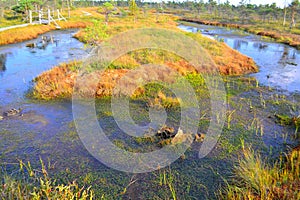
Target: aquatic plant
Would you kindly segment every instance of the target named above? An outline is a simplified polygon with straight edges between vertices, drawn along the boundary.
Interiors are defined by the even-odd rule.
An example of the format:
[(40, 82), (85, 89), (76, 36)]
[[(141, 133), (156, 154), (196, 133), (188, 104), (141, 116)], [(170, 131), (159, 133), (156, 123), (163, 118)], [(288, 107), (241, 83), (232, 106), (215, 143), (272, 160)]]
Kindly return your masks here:
[(278, 199), (287, 200), (300, 198), (299, 188), (300, 180), (300, 152), (297, 148), (284, 157), (281, 157), (280, 160), (273, 165), (268, 164), (263, 160), (261, 156), (249, 148), (243, 149), (243, 155), (238, 161), (234, 169), (234, 177), (229, 182), (225, 179), (226, 187), (219, 191), (219, 195), (220, 199), (240, 199), (238, 200), (261, 199), (269, 200)]
[(22, 175), (22, 178), (15, 178), (14, 176), (6, 174), (3, 178), (0, 189), (0, 199), (20, 199), (24, 200), (35, 199), (52, 199), (71, 200), (69, 199), (78, 200), (85, 200), (89, 199), (92, 200), (94, 197), (94, 193), (91, 187), (85, 188), (80, 186), (74, 181), (68, 184), (59, 184), (54, 180), (49, 177), (44, 161), (40, 160), (41, 166), (41, 170), (36, 170), (32, 168), (30, 162), (25, 163), (22, 161), (20, 161), (20, 167), (19, 171)]
[(297, 134), (300, 126), (300, 115), (292, 116), (293, 117), (286, 115), (276, 114), (275, 116), (277, 119), (277, 123), (278, 123), (284, 126), (294, 126), (295, 128), (295, 135)]
[(175, 180), (173, 175), (170, 169), (168, 170), (161, 170), (163, 171), (159, 173), (159, 185), (162, 186), (168, 186), (169, 190), (170, 193), (172, 198), (170, 199), (176, 200), (177, 198), (175, 184), (174, 185)]
[(94, 20), (92, 26), (88, 26), (88, 27), (84, 29), (84, 33), (83, 40), (84, 42), (92, 45), (96, 45), (97, 43), (102, 41), (107, 38), (108, 38), (109, 35), (107, 33), (107, 25), (100, 20)]

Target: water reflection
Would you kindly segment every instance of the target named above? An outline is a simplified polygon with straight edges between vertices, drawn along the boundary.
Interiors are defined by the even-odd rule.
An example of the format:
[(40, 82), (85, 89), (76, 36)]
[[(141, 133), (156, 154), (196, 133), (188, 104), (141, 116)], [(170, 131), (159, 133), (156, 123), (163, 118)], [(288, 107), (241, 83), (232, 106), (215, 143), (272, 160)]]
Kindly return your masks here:
[(292, 65), (297, 66), (296, 59), (297, 58), (296, 54), (297, 54), (295, 50), (287, 47), (288, 46), (284, 46), (283, 49), (282, 54), (279, 61), (277, 62), (280, 64), (285, 67), (287, 65)]
[(235, 40), (234, 40), (233, 44), (233, 48), (237, 50), (240, 50), (242, 46), (246, 46), (247, 47), (248, 46), (248, 42), (244, 40), (241, 40), (237, 39)]
[(268, 47), (268, 44), (260, 42), (254, 42), (252, 46), (254, 46), (252, 47), (256, 49), (260, 52), (261, 51), (266, 51)]
[(284, 65), (285, 66), (288, 60), (289, 50), (290, 49), (286, 47), (285, 46), (281, 57), (278, 63)]
[(15, 101), (15, 99), (22, 99), (24, 95), (32, 86), (32, 80), (42, 72), (47, 70), (56, 65), (63, 62), (68, 62), (71, 60), (77, 60), (87, 56), (87, 53), (84, 48), (84, 44), (72, 37), (76, 30), (64, 30), (60, 31), (56, 31), (50, 32), (55, 40), (59, 41), (57, 45), (50, 40), (46, 48), (38, 48), (28, 44), (37, 44), (41, 41), (41, 37), (47, 38), (48, 33), (43, 35), (36, 39), (14, 44), (11, 45), (1, 46), (0, 51), (0, 102), (0, 106), (4, 104), (10, 103)]
[(0, 54), (0, 75), (2, 75), (5, 70), (6, 72), (6, 65), (7, 57), (7, 53), (3, 54)]
[[(49, 44), (55, 44), (55, 47), (58, 47), (58, 44), (59, 40), (57, 39), (52, 35), (49, 36), (47, 35), (41, 37), (41, 40), (39, 40), (25, 44), (27, 45), (25, 46), (31, 49), (40, 49), (45, 50)], [(31, 51), (32, 53), (36, 53), (36, 51), (34, 50)]]

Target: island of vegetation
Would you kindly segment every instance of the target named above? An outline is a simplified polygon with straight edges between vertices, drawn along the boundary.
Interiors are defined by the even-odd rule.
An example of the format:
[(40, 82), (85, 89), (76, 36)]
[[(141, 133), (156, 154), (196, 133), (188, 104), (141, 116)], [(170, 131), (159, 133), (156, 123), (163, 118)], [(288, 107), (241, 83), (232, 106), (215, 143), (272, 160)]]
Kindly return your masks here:
[[(130, 15), (124, 16), (111, 16), (106, 25), (104, 20), (105, 16), (100, 14), (98, 8), (88, 9), (89, 13), (97, 13), (97, 20), (93, 17), (93, 25), (79, 31), (74, 37), (88, 44), (97, 44), (113, 35), (126, 30), (137, 28), (143, 28), (147, 23), (147, 27), (160, 28), (165, 28), (177, 31), (190, 37), (201, 44), (208, 52), (217, 66), (221, 75), (242, 75), (257, 72), (258, 68), (252, 59), (232, 49), (224, 43), (204, 37), (200, 34), (186, 33), (180, 30), (176, 27), (178, 18), (168, 14), (157, 16), (154, 10), (149, 10), (146, 16), (139, 12), (138, 17)], [(147, 49), (129, 53), (116, 60), (110, 65), (101, 79), (102, 83), (98, 83), (98, 88), (95, 95), (98, 97), (110, 96), (115, 83), (129, 70), (137, 67), (142, 64), (164, 64), (177, 71), (182, 75), (186, 75), (189, 73), (197, 73), (193, 67), (185, 60), (176, 55), (159, 50)], [(33, 93), (34, 97), (42, 99), (65, 98), (71, 98), (75, 79), (80, 67), (80, 62), (74, 62), (59, 65), (35, 78), (35, 85), (33, 89)]]

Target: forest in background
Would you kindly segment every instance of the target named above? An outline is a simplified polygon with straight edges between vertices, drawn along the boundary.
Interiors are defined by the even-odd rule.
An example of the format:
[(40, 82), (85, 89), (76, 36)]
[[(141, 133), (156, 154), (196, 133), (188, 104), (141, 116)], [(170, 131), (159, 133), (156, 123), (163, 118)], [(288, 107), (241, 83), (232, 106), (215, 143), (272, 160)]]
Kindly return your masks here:
[(169, 13), (167, 12), (175, 13), (179, 15), (188, 15), (192, 17), (206, 19), (224, 20), (227, 21), (244, 24), (261, 23), (277, 23), (291, 29), (296, 27), (297, 22), (300, 11), (299, 6), (299, 0), (294, 0), (290, 3), (286, 2), (286, 6), (282, 9), (275, 4), (277, 3), (261, 5), (257, 5), (249, 3), (249, 0), (241, 0), (237, 6), (233, 5), (228, 0), (224, 3), (220, 3), (220, 1), (210, 0), (207, 3), (202, 0), (177, 2), (173, 1), (148, 2), (135, 0), (123, 1), (104, 1), (82, 0), (0, 0), (0, 18), (12, 19), (20, 21), (20, 22), (28, 20), (26, 17), (29, 10), (38, 10), (42, 8), (59, 9), (66, 9), (68, 8), (73, 9), (77, 7), (99, 6), (104, 4), (108, 5), (112, 8), (117, 8), (127, 7), (131, 4), (137, 5), (137, 9), (141, 9), (145, 12), (149, 9), (155, 9), (161, 13)]

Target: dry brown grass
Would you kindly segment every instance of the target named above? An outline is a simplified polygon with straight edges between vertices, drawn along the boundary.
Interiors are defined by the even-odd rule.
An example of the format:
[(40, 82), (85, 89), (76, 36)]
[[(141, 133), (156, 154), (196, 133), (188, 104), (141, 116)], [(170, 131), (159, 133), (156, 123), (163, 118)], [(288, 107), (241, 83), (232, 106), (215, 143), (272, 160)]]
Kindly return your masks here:
[(256, 153), (253, 150), (245, 149), (243, 153), (243, 158), (238, 159), (238, 164), (235, 168), (235, 177), (233, 177), (231, 184), (228, 184), (226, 190), (220, 193), (220, 199), (245, 200), (290, 200), (299, 199), (300, 197), (299, 189), (300, 185), (300, 151), (296, 148), (289, 153), (286, 157), (273, 165), (266, 164), (264, 160)]
[(180, 101), (180, 99), (176, 97), (166, 96), (162, 91), (158, 91), (157, 95), (154, 99), (150, 99), (149, 98), (148, 103), (150, 107), (163, 108), (170, 108), (180, 106), (181, 99)]
[(59, 66), (55, 67), (51, 70), (43, 73), (34, 80), (36, 84), (35, 85), (33, 90), (33, 94), (36, 98), (43, 99), (49, 99), (61, 97), (70, 97), (73, 91), (74, 81), (76, 77), (77, 72), (70, 69), (79, 63), (76, 62), (72, 62), (67, 64), (62, 64)]
[[(158, 71), (146, 68), (138, 74), (129, 74), (123, 78), (123, 76), (130, 70), (126, 69), (108, 69), (104, 71), (94, 71), (76, 79), (78, 74), (77, 66), (82, 64), (78, 62), (65, 63), (53, 68), (52, 69), (41, 74), (35, 80), (35, 85), (33, 89), (33, 95), (35, 98), (48, 100), (58, 98), (69, 98), (72, 96), (74, 87), (80, 91), (80, 95), (86, 97), (95, 97), (100, 98), (102, 97), (111, 96), (116, 85), (122, 86), (118, 89), (116, 89), (114, 94), (119, 96), (124, 95), (138, 96), (144, 93), (144, 89), (139, 84), (137, 80), (142, 76), (145, 81), (150, 80), (154, 77), (156, 77), (163, 82), (169, 83), (173, 83), (176, 75), (170, 68), (164, 68)], [(78, 81), (78, 85), (84, 85), (84, 87), (76, 88), (75, 81)], [(169, 102), (170, 99), (162, 98), (162, 103)]]
[[(57, 28), (53, 25), (30, 25), (26, 27), (17, 28), (4, 31), (0, 32), (0, 45), (3, 45), (15, 43), (24, 41), (37, 38), (39, 35), (56, 29)], [(75, 28), (82, 28), (86, 27), (86, 26), (91, 23), (76, 21), (68, 21), (66, 22), (62, 21), (58, 23), (61, 27), (62, 29)]]
[[(57, 29), (54, 25), (29, 25), (29, 26), (11, 29), (4, 31), (0, 32), (0, 45), (4, 45), (9, 44), (20, 42), (27, 40), (34, 39), (38, 37), (38, 35)], [(84, 28), (88, 25), (89, 25), (93, 24), (86, 17), (82, 16), (83, 12), (78, 10), (76, 10), (71, 12), (71, 14), (72, 18), (67, 21), (59, 21), (57, 22), (62, 29), (77, 28)], [(64, 13), (64, 17), (68, 14)]]
[(32, 39), (37, 38), (40, 34), (53, 30), (55, 30), (55, 27), (51, 26), (39, 25), (30, 25), (30, 26), (13, 29), (5, 30), (7, 31), (0, 32), (0, 45), (10, 44)]
[(213, 56), (214, 59), (218, 67), (221, 74), (226, 75), (238, 75), (247, 74), (255, 72), (258, 72), (258, 69), (255, 63), (252, 58), (246, 56), (231, 48), (224, 43), (222, 44), (223, 48), (221, 48), (221, 55)]

